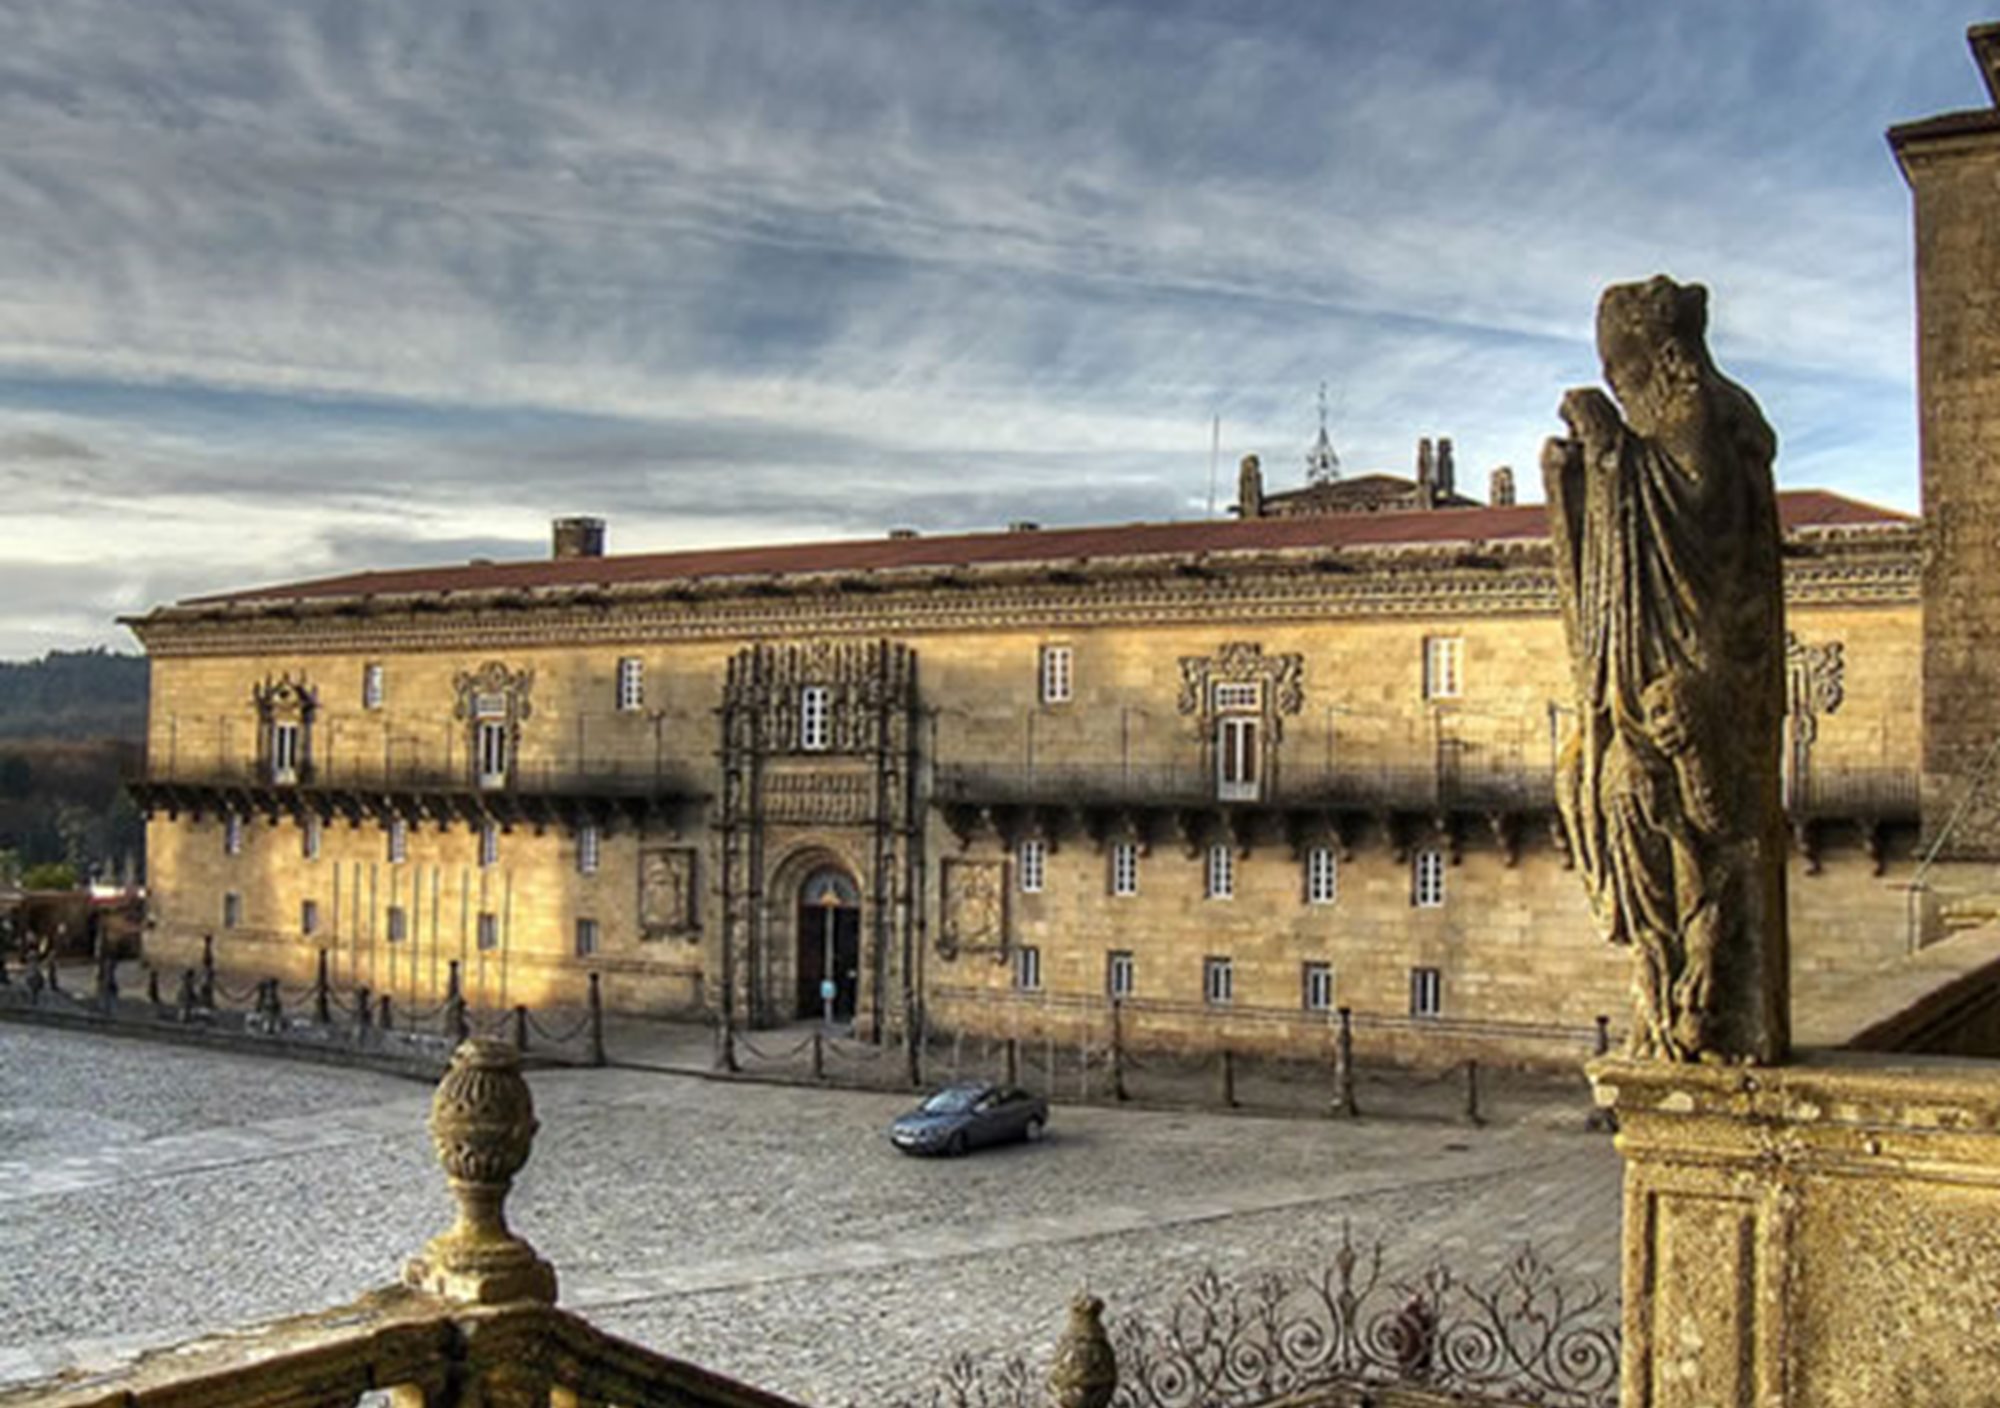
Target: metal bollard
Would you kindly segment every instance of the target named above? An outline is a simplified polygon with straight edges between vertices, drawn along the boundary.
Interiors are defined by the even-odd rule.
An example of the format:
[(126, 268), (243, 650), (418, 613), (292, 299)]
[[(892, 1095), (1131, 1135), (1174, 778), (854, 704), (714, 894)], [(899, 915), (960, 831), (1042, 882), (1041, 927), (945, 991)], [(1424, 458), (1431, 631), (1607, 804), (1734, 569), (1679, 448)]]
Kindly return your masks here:
[(148, 965), (147, 972), (147, 1001), (152, 1008), (157, 1009), (162, 1005), (158, 970)]
[(732, 1017), (725, 1009), (720, 1015), (717, 1028), (715, 1070), (725, 1073), (737, 1073), (740, 1069), (735, 1048), (735, 1032)]
[(811, 1076), (816, 1081), (823, 1081), (826, 1076), (824, 1042), (822, 1030), (816, 1026), (811, 1035)]
[[(1587, 1117), (1584, 1126), (1586, 1133), (1616, 1133), (1618, 1128), (1615, 1112), (1594, 1105)], [(1606, 1015), (1598, 1015), (1595, 1019), (1596, 1030), (1594, 1056), (1602, 1060), (1610, 1054), (1610, 1018)]]
[(526, 1005), (517, 1005), (513, 1011), (513, 1034), (515, 1050), (524, 1054), (529, 1051), (529, 1013)]
[(60, 993), (62, 990), (60, 986), (58, 964), (53, 952), (47, 959), (45, 965), (45, 983), (48, 990), (52, 993)]
[(467, 1006), (462, 996), (454, 990), (447, 994), (445, 1019), (447, 1032), (455, 1044), (461, 1044), (470, 1038), (470, 1027)]
[(203, 935), (203, 952), (201, 961), (200, 998), (201, 1005), (211, 1011), (215, 1009), (215, 975), (214, 942), (212, 935)]
[(1004, 1047), (1004, 1084), (1011, 1087), (1019, 1085), (1020, 1055), (1018, 1038), (1008, 1037)]
[(372, 1026), (373, 1018), (370, 990), (364, 985), (355, 990), (355, 1021), (358, 1033), (364, 1033)]
[(198, 992), (195, 971), (192, 967), (183, 970), (177, 1000), (179, 1020), (184, 1023), (192, 1023), (198, 1000)]
[(1477, 1060), (1468, 1058), (1464, 1064), (1465, 1082), (1465, 1097), (1464, 1122), (1471, 1125), (1483, 1125), (1485, 1121), (1480, 1108), (1479, 1077), (1479, 1066)]
[(116, 962), (107, 954), (100, 961), (97, 998), (101, 1010), (109, 1016), (115, 1009), (119, 994), (116, 972)]
[(1340, 1007), (1337, 1013), (1338, 1024), (1336, 1034), (1334, 1072), (1334, 1092), (1330, 1112), (1333, 1117), (1350, 1119), (1359, 1118), (1353, 1052), (1352, 1013), (1350, 1008)]
[(1220, 1052), (1218, 1095), (1223, 1108), (1233, 1108), (1237, 1107), (1234, 1054), (1232, 1050), (1225, 1047)]
[(588, 1040), (587, 1063), (594, 1067), (604, 1067), (607, 1063), (604, 1036), (604, 1023), (599, 974), (592, 972), (588, 979)]
[(389, 1031), (393, 1029), (393, 1018), (392, 995), (386, 992), (380, 996), (378, 1006), (378, 1025), (384, 1031)]
[(323, 946), (318, 949), (317, 968), (314, 992), (314, 1019), (320, 1026), (331, 1025), (331, 993), (329, 959), (328, 950)]

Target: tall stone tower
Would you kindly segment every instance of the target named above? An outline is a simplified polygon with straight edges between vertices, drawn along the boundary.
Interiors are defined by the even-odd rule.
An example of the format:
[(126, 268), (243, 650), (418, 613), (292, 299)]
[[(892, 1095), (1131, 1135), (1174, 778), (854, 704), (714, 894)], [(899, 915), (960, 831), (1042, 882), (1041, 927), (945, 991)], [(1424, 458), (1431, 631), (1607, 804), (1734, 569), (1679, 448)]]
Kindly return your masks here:
[(1887, 135), (1913, 194), (1917, 307), (1922, 506), (1927, 536), (1923, 573), (1923, 705), (1922, 810), (1926, 847), (1942, 839), (1941, 856), (1969, 859), (2000, 858), (2000, 23), (1972, 27), (1967, 37), (1995, 106), (1899, 125)]

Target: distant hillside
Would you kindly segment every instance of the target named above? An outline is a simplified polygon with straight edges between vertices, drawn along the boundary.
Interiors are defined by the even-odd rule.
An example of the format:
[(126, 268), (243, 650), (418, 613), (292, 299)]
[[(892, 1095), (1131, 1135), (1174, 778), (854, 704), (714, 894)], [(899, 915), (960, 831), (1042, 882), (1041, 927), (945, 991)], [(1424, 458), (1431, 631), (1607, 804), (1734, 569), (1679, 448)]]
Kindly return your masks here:
[(39, 661), (0, 662), (0, 738), (121, 739), (137, 742), (144, 738), (148, 691), (148, 662), (144, 656), (117, 654), (100, 649), (75, 652), (52, 652)]

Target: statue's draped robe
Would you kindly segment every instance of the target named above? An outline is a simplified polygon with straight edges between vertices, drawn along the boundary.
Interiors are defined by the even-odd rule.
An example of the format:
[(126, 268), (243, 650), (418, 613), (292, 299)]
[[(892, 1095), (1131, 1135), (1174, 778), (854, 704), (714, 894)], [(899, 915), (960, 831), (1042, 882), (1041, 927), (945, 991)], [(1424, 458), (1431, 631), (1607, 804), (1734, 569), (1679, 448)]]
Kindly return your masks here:
[[(1718, 964), (1729, 968), (1746, 918), (1761, 930), (1769, 894), (1754, 871), (1768, 862), (1765, 810), (1776, 807), (1774, 767), (1781, 719), (1782, 606), (1771, 433), (1745, 392), (1725, 383), (1726, 451), (1703, 475), (1690, 472), (1658, 444), (1624, 428), (1593, 464), (1580, 453), (1549, 480), (1555, 564), (1561, 583), (1579, 713), (1557, 769), (1558, 801), (1595, 918), (1609, 939), (1639, 947), (1637, 1050), (1682, 1060), (1715, 1045), (1710, 1020)], [(1731, 766), (1718, 760), (1760, 758), (1767, 752), (1773, 767)]]

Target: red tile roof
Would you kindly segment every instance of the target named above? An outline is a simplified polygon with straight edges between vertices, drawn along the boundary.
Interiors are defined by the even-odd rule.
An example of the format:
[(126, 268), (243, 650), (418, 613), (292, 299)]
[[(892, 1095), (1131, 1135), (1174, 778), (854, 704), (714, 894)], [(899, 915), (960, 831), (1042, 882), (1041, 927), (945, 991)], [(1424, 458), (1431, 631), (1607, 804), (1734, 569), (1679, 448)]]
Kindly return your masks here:
[[(370, 571), (194, 598), (183, 605), (260, 602), (331, 597), (488, 591), (497, 589), (634, 584), (706, 578), (933, 568), (1219, 553), (1539, 541), (1546, 537), (1546, 507), (1536, 504), (1216, 521), (1212, 520), (821, 542), (568, 559), (548, 559)], [(1916, 521), (1907, 515), (1818, 489), (1780, 493), (1780, 514), (1786, 531), (1907, 525)]]

